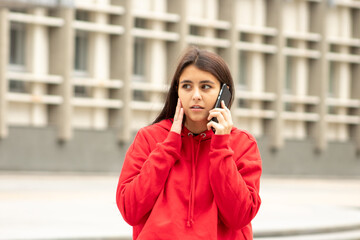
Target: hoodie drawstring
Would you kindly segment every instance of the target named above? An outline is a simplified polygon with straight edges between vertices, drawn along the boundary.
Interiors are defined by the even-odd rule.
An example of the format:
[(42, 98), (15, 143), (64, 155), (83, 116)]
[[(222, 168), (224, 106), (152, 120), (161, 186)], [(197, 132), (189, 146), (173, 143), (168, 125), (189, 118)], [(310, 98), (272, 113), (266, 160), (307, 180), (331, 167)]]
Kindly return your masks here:
[[(195, 155), (194, 146), (194, 141), (193, 134), (189, 132), (188, 136), (191, 136), (191, 148), (192, 146), (191, 153), (192, 154), (191, 161), (191, 175), (190, 190), (189, 203), (188, 208), (188, 212), (187, 227), (191, 227), (193, 225), (194, 219), (194, 214), (195, 196), (196, 176), (196, 165), (200, 147), (201, 142), (201, 138), (198, 142), (197, 150)], [(207, 134), (203, 133), (201, 135), (203, 139), (206, 135)]]

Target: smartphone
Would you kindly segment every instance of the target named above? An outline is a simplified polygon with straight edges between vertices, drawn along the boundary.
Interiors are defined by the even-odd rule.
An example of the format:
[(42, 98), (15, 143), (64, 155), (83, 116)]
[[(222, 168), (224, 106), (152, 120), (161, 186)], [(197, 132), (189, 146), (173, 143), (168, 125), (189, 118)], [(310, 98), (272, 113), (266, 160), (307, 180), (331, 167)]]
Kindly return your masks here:
[[(217, 99), (215, 104), (214, 108), (221, 108), (221, 101), (224, 101), (225, 104), (228, 108), (231, 98), (231, 93), (227, 85), (224, 83), (221, 88)], [(218, 122), (217, 118), (215, 117), (214, 116), (211, 120), (211, 121)]]

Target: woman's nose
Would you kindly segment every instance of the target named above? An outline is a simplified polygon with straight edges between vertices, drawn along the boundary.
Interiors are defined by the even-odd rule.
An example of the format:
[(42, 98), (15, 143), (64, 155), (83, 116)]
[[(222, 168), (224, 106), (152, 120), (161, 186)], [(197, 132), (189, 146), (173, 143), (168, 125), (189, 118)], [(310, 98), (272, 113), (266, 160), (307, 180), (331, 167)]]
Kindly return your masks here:
[(199, 89), (195, 88), (193, 94), (193, 100), (200, 100), (201, 99), (201, 95)]

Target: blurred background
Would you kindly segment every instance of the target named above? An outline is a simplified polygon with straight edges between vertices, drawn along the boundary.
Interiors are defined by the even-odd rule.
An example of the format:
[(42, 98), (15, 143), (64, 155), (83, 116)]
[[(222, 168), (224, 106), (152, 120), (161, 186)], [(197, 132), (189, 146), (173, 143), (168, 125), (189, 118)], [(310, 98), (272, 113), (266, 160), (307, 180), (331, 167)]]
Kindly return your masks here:
[[(0, 239), (81, 239), (130, 238), (131, 232), (118, 213), (114, 201), (116, 185), (126, 151), (137, 131), (153, 121), (161, 108), (179, 56), (187, 46), (194, 45), (218, 53), (227, 61), (233, 75), (236, 87), (235, 101), (231, 110), (235, 125), (252, 133), (257, 139), (263, 160), (263, 207), (254, 223), (255, 236), (261, 238), (288, 239), (360, 239), (360, 4), (358, 0), (106, 0), (0, 0), (0, 206)], [(87, 215), (95, 205), (102, 222), (88, 222), (92, 215)], [(90, 234), (102, 226), (106, 226), (102, 233)], [(49, 213), (55, 209), (54, 217), (49, 220)], [(307, 238), (298, 234), (316, 234)], [(71, 216), (64, 209), (75, 211)], [(39, 210), (41, 219), (34, 218)], [(35, 228), (26, 228), (30, 222)]]

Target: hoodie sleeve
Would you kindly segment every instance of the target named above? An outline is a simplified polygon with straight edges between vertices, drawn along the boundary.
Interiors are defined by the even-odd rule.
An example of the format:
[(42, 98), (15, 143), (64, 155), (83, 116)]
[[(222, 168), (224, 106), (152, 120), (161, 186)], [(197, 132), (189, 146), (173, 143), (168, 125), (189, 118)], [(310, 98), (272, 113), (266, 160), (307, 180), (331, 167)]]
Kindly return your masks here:
[[(214, 194), (214, 198), (219, 210), (220, 217), (223, 223), (230, 228), (239, 229), (248, 225), (258, 212), (261, 202), (259, 194), (260, 177), (262, 170), (260, 154), (255, 140), (252, 136), (240, 131), (240, 135), (214, 135), (211, 142), (210, 159), (210, 169), (209, 173), (210, 183)], [(233, 144), (230, 146), (230, 138)]]
[[(116, 198), (117, 205), (125, 221), (132, 226), (139, 224), (144, 216), (152, 209), (158, 196), (164, 187), (166, 181), (171, 168), (179, 157), (181, 149), (181, 136), (173, 132), (169, 132), (167, 138), (161, 143), (149, 143), (150, 133), (145, 134), (145, 131), (140, 130), (126, 154), (119, 180), (117, 189)], [(152, 151), (152, 145), (155, 146)]]

